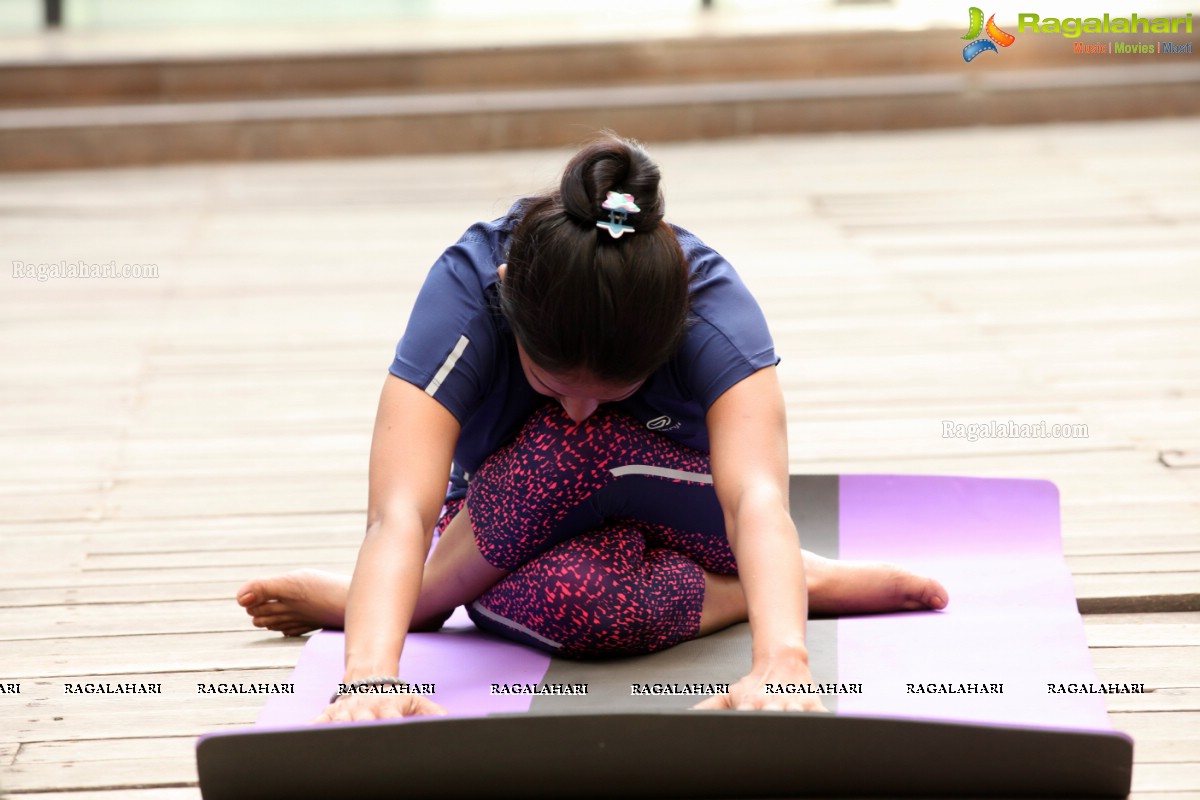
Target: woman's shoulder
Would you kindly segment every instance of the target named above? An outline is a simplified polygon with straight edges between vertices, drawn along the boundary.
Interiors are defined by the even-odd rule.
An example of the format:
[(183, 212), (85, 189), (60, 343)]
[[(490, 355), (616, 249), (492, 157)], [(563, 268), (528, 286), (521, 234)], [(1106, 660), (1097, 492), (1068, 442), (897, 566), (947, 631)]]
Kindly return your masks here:
[(742, 283), (736, 270), (727, 258), (691, 231), (676, 225), (672, 225), (691, 276), (691, 292), (694, 301), (697, 294), (714, 289), (728, 288), (733, 285), (742, 289)]
[(492, 246), (506, 246), (508, 239), (524, 212), (528, 199), (523, 198), (515, 202), (504, 215), (488, 221), (478, 221), (471, 225), (460, 237), (458, 244), (469, 243), (484, 244)]
[(694, 268), (695, 262), (708, 257), (719, 256), (715, 249), (706, 244), (700, 237), (688, 229), (672, 223), (670, 226), (679, 243), (685, 259), (690, 268)]
[(415, 303), (416, 310), (436, 308), (440, 315), (446, 315), (448, 305), (458, 309), (451, 318), (461, 318), (463, 314), (480, 314), (493, 318), (497, 313), (498, 268), (505, 261), (512, 224), (511, 218), (506, 216), (489, 221), (476, 222), (466, 229), (454, 243), (444, 249), (430, 267)]
[(454, 244), (447, 248), (433, 266), (433, 272), (443, 272), (456, 273), (458, 281), (464, 281), (471, 272), (477, 277), (477, 284), (480, 289), (487, 289), (497, 282), (497, 267), (504, 262), (513, 222), (509, 215), (489, 221), (480, 221), (471, 225)]
[(691, 274), (690, 295), (690, 323), (673, 365), (692, 387), (693, 393), (703, 401), (705, 408), (733, 383), (761, 368), (777, 362), (773, 340), (764, 314), (756, 299), (728, 260), (690, 231), (677, 227), (677, 235)]
[(719, 252), (690, 231), (677, 226), (673, 226), (690, 273), (690, 293), (693, 317), (707, 318), (724, 316), (721, 312), (735, 307), (740, 308), (746, 304), (757, 305), (753, 296), (731, 263)]

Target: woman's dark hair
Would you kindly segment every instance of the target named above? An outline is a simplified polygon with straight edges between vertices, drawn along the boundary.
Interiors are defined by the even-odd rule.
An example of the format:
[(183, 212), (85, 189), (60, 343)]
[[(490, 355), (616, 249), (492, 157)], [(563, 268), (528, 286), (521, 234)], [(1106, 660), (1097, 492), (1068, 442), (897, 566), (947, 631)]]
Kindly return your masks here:
[[(568, 374), (584, 372), (593, 379), (620, 384), (641, 381), (669, 359), (681, 342), (688, 317), (688, 269), (674, 231), (665, 222), (658, 167), (637, 143), (610, 135), (589, 143), (567, 164), (558, 191), (524, 201), (510, 241), (506, 271), (500, 287), (500, 308), (532, 362), (552, 373)], [(609, 212), (601, 207), (609, 191), (631, 194), (639, 210), (624, 221), (635, 230), (616, 238), (595, 223), (609, 219)]]

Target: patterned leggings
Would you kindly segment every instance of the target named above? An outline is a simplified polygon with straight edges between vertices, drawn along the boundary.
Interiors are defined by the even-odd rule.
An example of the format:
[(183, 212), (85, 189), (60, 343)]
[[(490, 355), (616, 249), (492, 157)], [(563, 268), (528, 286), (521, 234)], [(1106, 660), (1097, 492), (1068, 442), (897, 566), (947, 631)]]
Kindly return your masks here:
[(640, 654), (662, 649), (698, 636), (705, 573), (734, 574), (737, 568), (726, 538), (723, 515), (712, 487), (708, 455), (681, 445), (604, 406), (584, 423), (576, 424), (556, 405), (549, 404), (534, 414), (513, 442), (492, 455), (471, 479), (466, 503), (479, 549), (489, 564), (512, 572), (467, 607), (476, 626), (563, 656), (579, 658)]

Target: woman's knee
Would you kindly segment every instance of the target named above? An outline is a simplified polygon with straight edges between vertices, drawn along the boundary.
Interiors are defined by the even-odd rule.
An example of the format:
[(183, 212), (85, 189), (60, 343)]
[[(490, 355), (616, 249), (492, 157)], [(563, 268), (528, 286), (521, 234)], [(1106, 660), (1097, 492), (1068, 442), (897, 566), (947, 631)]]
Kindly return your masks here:
[[(624, 413), (607, 406), (580, 424), (573, 423), (558, 406), (547, 405), (533, 415), (513, 442), (487, 459), (472, 478), (468, 492), (468, 507), (479, 550), (497, 568), (514, 569), (549, 546), (602, 524), (608, 516), (657, 517), (671, 518), (674, 513), (654, 508), (638, 510), (646, 490), (628, 492), (621, 487), (651, 481), (653, 497), (664, 484), (681, 484), (679, 480), (643, 472), (627, 473), (630, 465), (663, 468), (706, 478), (709, 471), (707, 455), (679, 444), (645, 428)], [(711, 483), (699, 482), (692, 491), (711, 493)], [(709, 514), (720, 524), (720, 511)]]
[(565, 542), (509, 575), (467, 608), (479, 627), (565, 657), (582, 658), (640, 654), (660, 650), (698, 635), (704, 592), (703, 569), (683, 555), (669, 550), (645, 550), (645, 540), (635, 528), (615, 525)]
[(575, 509), (614, 479), (604, 464), (611, 455), (615, 429), (625, 424), (604, 412), (576, 425), (557, 406), (549, 405), (533, 414), (515, 440), (488, 458), (472, 477), (468, 490), (468, 510), (480, 551), (488, 561), (499, 568), (513, 569), (530, 559), (560, 536), (564, 523), (571, 519), (575, 527), (592, 528), (599, 524), (601, 516), (584, 513), (582, 520), (575, 520)]

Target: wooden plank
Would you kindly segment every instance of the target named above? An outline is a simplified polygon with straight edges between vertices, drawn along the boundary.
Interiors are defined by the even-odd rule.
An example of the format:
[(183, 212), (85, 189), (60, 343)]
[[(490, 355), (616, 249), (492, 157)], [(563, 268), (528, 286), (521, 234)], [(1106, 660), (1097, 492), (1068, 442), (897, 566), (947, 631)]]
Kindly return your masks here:
[[(1150, 712), (1135, 712), (1112, 714), (1112, 722), (1115, 728), (1132, 736), (1135, 741), (1135, 757), (1139, 765), (1170, 763), (1177, 764), (1200, 764), (1200, 712), (1179, 711), (1170, 713)], [(1184, 788), (1178, 786), (1164, 788)]]
[(1140, 574), (1169, 573), (1181, 573), (1192, 574), (1200, 580), (1200, 551), (1180, 551), (1171, 553), (1134, 553), (1118, 555), (1075, 555), (1067, 557), (1067, 563), (1075, 575), (1103, 575), (1136, 573)]
[(1099, 648), (1090, 650), (1098, 679), (1102, 682), (1143, 683), (1150, 687), (1188, 688), (1200, 686), (1200, 645), (1187, 646)]
[[(21, 679), (20, 703), (0, 703), (0, 721), (10, 739), (18, 742), (63, 741), (78, 739), (94, 740), (127, 737), (133, 728), (141, 736), (198, 736), (211, 730), (252, 725), (268, 698), (264, 693), (227, 694), (200, 692), (199, 685), (210, 687), (214, 684), (241, 684), (247, 688), (264, 687), (269, 689), (287, 684), (291, 673), (290, 667), (253, 670), (201, 670), (193, 672), (103, 676), (98, 679), (88, 676), (56, 679)], [(162, 695), (67, 694), (64, 686), (83, 682), (120, 684), (137, 683), (161, 683)]]
[[(310, 564), (353, 562), (361, 537), (341, 537), (326, 533), (324, 545), (256, 547), (244, 542), (241, 548), (173, 550), (152, 549), (148, 552), (99, 552), (87, 545), (70, 546), (48, 544), (30, 549), (19, 544), (7, 550), (13, 559), (0, 569), (0, 576), (18, 581), (43, 572), (29, 569), (29, 563), (43, 564), (53, 560), (59, 568), (48, 573), (61, 576), (64, 570), (74, 570), (81, 578), (90, 574), (110, 572), (136, 572), (150, 569), (181, 570), (219, 566), (257, 566), (261, 569), (275, 569), (275, 564), (294, 564), (300, 559)], [(111, 546), (121, 546), (114, 542)]]
[(84, 572), (77, 578), (59, 573), (44, 572), (21, 576), (10, 581), (8, 585), (35, 588), (62, 588), (80, 585), (90, 587), (110, 587), (125, 584), (130, 586), (159, 584), (164, 580), (175, 580), (185, 584), (193, 582), (202, 583), (226, 582), (230, 594), (249, 578), (303, 568), (318, 568), (349, 574), (353, 566), (353, 554), (341, 562), (331, 564), (318, 561), (281, 561), (266, 565), (248, 559), (244, 562), (204, 567), (183, 567), (168, 569), (93, 570)]
[(178, 601), (155, 604), (140, 602), (97, 605), (83, 604), (17, 609), (0, 609), (0, 641), (32, 641), (65, 638), (116, 637), (156, 634), (164, 635), (222, 631), (241, 632), (249, 625), (249, 618), (244, 610), (236, 606), (230, 590), (227, 600)]
[(102, 605), (110, 603), (144, 603), (213, 600), (226, 600), (231, 598), (231, 581), (218, 581), (129, 585), (125, 583), (105, 586), (81, 585), (74, 583), (52, 587), (34, 588), (0, 588), (0, 609), (10, 609), (67, 605), (74, 604)]
[(1074, 575), (1074, 583), (1081, 613), (1182, 612), (1200, 610), (1199, 572), (1152, 572), (1132, 574)]
[[(40, 537), (61, 537), (67, 541), (82, 540), (91, 541), (98, 547), (114, 539), (131, 541), (138, 547), (171, 549), (181, 547), (235, 547), (249, 542), (278, 545), (286, 544), (294, 538), (300, 545), (319, 544), (330, 530), (363, 530), (363, 516), (357, 512), (339, 513), (295, 514), (290, 512), (266, 516), (243, 516), (220, 514), (170, 521), (137, 519), (116, 521), (112, 519), (82, 520), (40, 524), (35, 527), (0, 519), (0, 536), (17, 541), (35, 541)], [(187, 444), (180, 441), (179, 448), (186, 448)]]
[(1185, 646), (1200, 643), (1200, 612), (1186, 612), (1167, 614), (1133, 614), (1089, 615), (1083, 619), (1089, 647), (1094, 648), (1173, 646)]
[(1089, 533), (1085, 535), (1068, 536), (1064, 538), (1064, 546), (1070, 556), (1144, 554), (1167, 553), (1165, 554), (1193, 552), (1194, 538), (1186, 529), (1175, 533), (1153, 533), (1134, 539), (1127, 534)]
[(1187, 763), (1154, 764), (1139, 764), (1134, 773), (1133, 782), (1133, 791), (1140, 792), (1168, 793), (1188, 791), (1195, 797), (1196, 791), (1193, 787), (1200, 786), (1200, 763), (1194, 762)]
[[(1155, 614), (1092, 615), (1084, 617), (1084, 626), (1092, 656), (1100, 675), (1113, 679), (1117, 675), (1124, 675), (1126, 667), (1113, 664), (1113, 655), (1121, 665), (1129, 662), (1119, 651), (1125, 648), (1139, 648), (1146, 658), (1146, 666), (1159, 662), (1154, 658), (1155, 648), (1182, 648), (1185, 653), (1193, 650), (1200, 639), (1200, 613)], [(1185, 671), (1173, 685), (1157, 680), (1157, 673), (1146, 677), (1147, 690), (1145, 694), (1106, 695), (1105, 702), (1114, 722), (1122, 712), (1200, 712), (1200, 666), (1192, 666), (1190, 674)], [(1168, 659), (1179, 659), (1178, 652), (1165, 650)], [(1141, 675), (1147, 669), (1139, 665), (1133, 672)]]
[(241, 633), (206, 633), (85, 638), (72, 638), (8, 642), (5, 646), (5, 658), (0, 667), (0, 679), (11, 679), (29, 675), (45, 678), (74, 677), (101, 677), (106, 675), (147, 674), (204, 670), (276, 668), (293, 666), (305, 640), (252, 629)]
[(141, 553), (129, 552), (89, 552), (82, 567), (84, 572), (139, 571), (147, 569), (182, 570), (197, 568), (240, 566), (273, 569), (276, 563), (295, 564), (299, 553), (310, 564), (353, 562), (358, 552), (359, 538), (341, 545), (333, 540), (325, 547), (227, 550), (227, 551), (201, 550)]
[(198, 703), (185, 701), (177, 707), (165, 708), (148, 707), (144, 704), (126, 709), (110, 709), (106, 711), (77, 712), (61, 707), (54, 714), (32, 716), (28, 719), (6, 719), (7, 733), (15, 742), (91, 741), (129, 736), (133, 732), (150, 738), (188, 736), (197, 737), (213, 731), (249, 727), (253, 725), (260, 709), (232, 706), (223, 707), (219, 702)]
[(136, 738), (63, 742), (29, 743), (22, 746), (13, 765), (7, 771), (5, 781), (8, 792), (19, 792), (42, 788), (53, 789), (79, 788), (98, 789), (126, 787), (176, 787), (196, 783), (195, 740), (190, 736), (177, 737)]
[(1191, 712), (1200, 711), (1200, 688), (1147, 687), (1148, 691), (1144, 694), (1109, 695), (1105, 697), (1107, 710), (1115, 720), (1117, 714), (1124, 712)]
[(253, 725), (261, 709), (234, 705), (224, 705), (215, 700), (189, 703), (183, 700), (175, 709), (164, 703), (122, 706), (116, 705), (106, 710), (75, 711), (70, 704), (63, 706), (62, 701), (54, 708), (28, 710), (23, 716), (5, 713), (1, 718), (15, 743), (62, 741), (95, 740), (126, 737), (135, 734), (150, 737), (190, 736), (196, 737), (212, 731), (245, 728)]
[[(95, 681), (107, 683), (119, 683), (152, 681), (162, 683), (165, 693), (185, 697), (209, 697), (197, 691), (197, 683), (226, 682), (260, 683), (265, 682), (286, 682), (294, 667), (294, 662), (283, 665), (243, 669), (230, 669), (207, 666), (188, 671), (157, 671), (117, 673), (102, 675), (83, 673), (53, 677), (35, 676), (13, 677), (22, 684), (21, 698), (40, 702), (69, 697), (76, 709), (112, 709), (111, 697), (101, 694), (69, 694), (64, 691), (64, 684), (85, 681)], [(252, 694), (221, 695), (231, 702), (248, 698), (251, 703), (261, 700), (261, 696)]]

